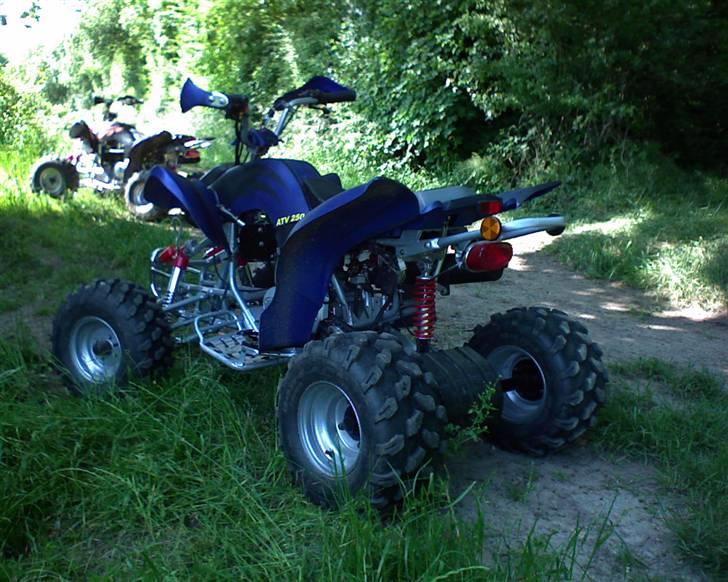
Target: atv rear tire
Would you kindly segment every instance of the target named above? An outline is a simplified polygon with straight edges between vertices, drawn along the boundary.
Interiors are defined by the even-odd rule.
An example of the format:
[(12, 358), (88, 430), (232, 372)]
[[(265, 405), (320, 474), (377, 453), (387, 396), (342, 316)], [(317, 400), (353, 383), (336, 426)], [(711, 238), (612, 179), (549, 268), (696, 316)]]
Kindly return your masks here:
[(575, 440), (596, 423), (596, 412), (606, 399), (607, 372), (601, 360), (602, 350), (589, 337), (586, 329), (582, 324), (567, 317), (563, 312), (552, 309), (535, 307), (510, 309), (507, 313), (492, 315), (489, 325), (477, 327), (468, 345), (485, 357), (496, 370), (501, 378), (496, 396), (497, 413), (489, 428), (496, 441), (507, 448), (517, 449), (539, 455), (554, 451)]
[(78, 189), (79, 183), (79, 176), (75, 166), (68, 161), (57, 158), (39, 160), (31, 172), (31, 188), (33, 192), (46, 194), (54, 198), (62, 198), (68, 190), (72, 191)]
[(168, 325), (158, 304), (138, 285), (118, 280), (97, 280), (70, 294), (53, 319), (52, 350), (62, 367), (67, 385), (72, 392), (78, 395), (101, 394), (125, 385), (131, 377), (141, 377), (170, 366), (173, 345)]
[(402, 499), (402, 480), (415, 476), (425, 463), (444, 448), (444, 427), (447, 419), (444, 407), (439, 403), (432, 375), (423, 373), (418, 356), (412, 345), (391, 334), (370, 332), (336, 334), (322, 341), (312, 341), (290, 362), (288, 371), (279, 384), (278, 397), (278, 420), (282, 447), (295, 480), (303, 486), (306, 495), (317, 504), (333, 507), (343, 498), (336, 492), (354, 495), (364, 491), (375, 508), (385, 510)]
[(147, 172), (139, 172), (132, 175), (125, 187), (124, 192), (126, 206), (131, 214), (138, 219), (147, 222), (157, 221), (167, 215), (167, 211), (146, 200), (143, 193), (147, 177)]

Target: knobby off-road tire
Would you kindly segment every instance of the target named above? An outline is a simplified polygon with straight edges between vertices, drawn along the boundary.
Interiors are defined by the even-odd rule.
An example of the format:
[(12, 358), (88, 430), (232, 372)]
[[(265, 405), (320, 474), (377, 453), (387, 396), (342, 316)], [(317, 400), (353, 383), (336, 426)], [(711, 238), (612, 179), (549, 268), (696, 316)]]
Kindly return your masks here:
[(445, 408), (439, 402), (432, 375), (424, 373), (414, 346), (390, 333), (355, 332), (333, 335), (324, 340), (309, 342), (301, 353), (292, 359), (278, 389), (278, 419), (282, 448), (294, 478), (313, 502), (333, 508), (341, 498), (338, 494), (347, 489), (353, 495), (365, 493), (375, 508), (385, 511), (402, 499), (401, 483), (415, 475), (424, 464), (444, 449), (444, 429), (447, 419)]
[(116, 280), (98, 280), (82, 287), (69, 295), (53, 319), (52, 350), (62, 367), (67, 386), (76, 395), (102, 394), (115, 387), (123, 387), (131, 377), (142, 377), (169, 367), (173, 348), (169, 327), (159, 306), (141, 287), (132, 283)]
[(147, 177), (147, 172), (138, 172), (133, 174), (126, 184), (124, 190), (125, 203), (130, 213), (137, 219), (147, 222), (157, 221), (167, 215), (167, 211), (147, 201), (144, 197), (143, 192)]
[(507, 448), (516, 449), (539, 455), (554, 451), (575, 440), (596, 423), (596, 412), (606, 399), (607, 372), (601, 360), (602, 350), (589, 338), (587, 330), (582, 324), (569, 318), (562, 311), (537, 307), (512, 309), (505, 313), (493, 315), (489, 324), (477, 327), (468, 345), (485, 357), (494, 367), (501, 378), (496, 397), (496, 414), (489, 428), (496, 442)]
[(33, 168), (31, 172), (31, 188), (33, 192), (46, 194), (55, 198), (62, 198), (67, 191), (73, 191), (79, 188), (79, 176), (75, 166), (68, 161), (58, 158), (43, 158)]

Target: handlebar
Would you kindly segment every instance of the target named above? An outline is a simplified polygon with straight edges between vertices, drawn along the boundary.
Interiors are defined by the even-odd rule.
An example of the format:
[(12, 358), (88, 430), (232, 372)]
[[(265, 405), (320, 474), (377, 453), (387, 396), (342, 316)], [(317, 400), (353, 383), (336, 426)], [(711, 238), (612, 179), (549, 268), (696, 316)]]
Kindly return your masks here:
[(356, 94), (353, 90), (338, 83), (326, 77), (320, 76), (315, 76), (308, 81), (302, 86), (287, 93), (276, 99), (273, 105), (273, 109), (277, 111), (281, 111), (296, 104), (303, 104), (305, 103), (295, 103), (303, 99), (311, 99), (311, 101), (304, 104), (326, 104), (332, 103), (347, 102), (356, 100)]
[[(297, 106), (314, 106), (356, 100), (356, 92), (325, 77), (316, 76), (302, 86), (287, 93), (275, 100), (272, 109), (263, 117), (263, 126), (260, 130), (248, 131), (248, 121), (249, 101), (247, 96), (236, 94), (229, 94), (217, 91), (207, 91), (197, 86), (188, 78), (183, 85), (180, 95), (181, 112), (185, 113), (194, 107), (200, 106), (226, 111), (226, 117), (235, 121), (235, 163), (239, 165), (244, 146), (248, 148), (248, 155), (255, 157), (262, 155), (272, 146), (278, 144), (278, 139), (295, 112)], [(266, 125), (270, 122), (276, 111), (281, 111), (275, 130), (266, 129)]]
[(199, 106), (217, 109), (224, 110), (229, 118), (236, 119), (242, 116), (248, 112), (248, 97), (238, 94), (228, 94), (217, 91), (206, 91), (196, 86), (192, 80), (188, 78), (183, 86), (180, 96), (180, 104), (182, 112), (185, 113), (194, 107)]

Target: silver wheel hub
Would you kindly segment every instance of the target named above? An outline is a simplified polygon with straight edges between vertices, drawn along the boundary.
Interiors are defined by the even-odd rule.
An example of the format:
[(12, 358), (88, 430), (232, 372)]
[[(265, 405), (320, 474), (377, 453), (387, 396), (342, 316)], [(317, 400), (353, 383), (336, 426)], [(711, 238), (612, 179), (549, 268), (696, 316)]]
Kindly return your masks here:
[(496, 370), (500, 378), (500, 385), (503, 392), (503, 398), (501, 416), (503, 420), (518, 424), (524, 424), (532, 421), (541, 415), (546, 405), (548, 388), (543, 370), (534, 357), (525, 350), (517, 346), (507, 345), (495, 348), (486, 358)]
[(309, 385), (300, 398), (297, 415), (299, 436), (306, 457), (319, 471), (329, 476), (344, 475), (354, 467), (361, 453), (362, 437), (359, 416), (354, 405), (342, 389), (333, 383), (322, 381)]
[(145, 182), (140, 181), (132, 185), (131, 190), (131, 200), (140, 212), (145, 213), (151, 210), (153, 206), (152, 202), (148, 202), (144, 196), (144, 190)]
[(93, 316), (87, 316), (78, 320), (73, 327), (70, 334), (70, 362), (76, 374), (85, 380), (92, 383), (100, 383), (113, 379), (119, 370), (122, 360), (122, 346), (114, 329), (103, 319)]
[(40, 186), (42, 190), (53, 196), (57, 196), (61, 194), (64, 188), (64, 178), (62, 173), (57, 167), (50, 167), (42, 170), (39, 177)]

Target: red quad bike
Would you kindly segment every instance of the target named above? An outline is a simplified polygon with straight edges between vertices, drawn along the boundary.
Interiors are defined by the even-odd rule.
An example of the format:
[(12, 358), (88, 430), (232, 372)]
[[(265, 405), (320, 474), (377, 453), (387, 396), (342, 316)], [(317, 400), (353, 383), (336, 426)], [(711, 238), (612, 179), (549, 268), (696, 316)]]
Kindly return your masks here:
[(496, 283), (512, 259), (510, 239), (541, 231), (561, 235), (566, 221), (560, 216), (521, 218), (502, 223), (499, 216), (559, 186), (558, 181), (488, 196), (459, 185), (415, 192), (395, 180), (380, 177), (346, 190), (336, 174), (322, 175), (309, 163), (267, 156), (299, 107), (319, 109), (355, 98), (355, 92), (325, 77), (316, 77), (276, 100), (260, 129), (248, 129), (248, 101), (246, 96), (204, 91), (187, 81), (180, 96), (183, 112), (198, 105), (223, 110), (236, 126), (236, 164), (217, 167), (199, 180), (186, 179), (162, 166), (150, 171), (143, 194), (149, 202), (166, 209), (181, 209), (200, 230), (197, 237), (152, 251), (149, 288), (118, 280), (97, 280), (70, 294), (54, 319), (52, 344), (70, 389), (78, 394), (97, 393), (169, 367), (175, 344), (195, 344), (203, 353), (241, 373), (276, 364), (287, 366), (278, 388), (277, 413), (281, 446), (292, 474), (312, 502), (335, 507), (342, 484), (384, 511), (402, 500), (403, 487), (444, 449), (446, 422), (466, 423), (474, 404), (494, 386), (494, 411), (489, 432), (501, 446), (540, 455), (558, 450), (578, 438), (595, 423), (597, 410), (604, 403), (607, 376), (600, 349), (590, 338), (584, 326), (556, 309), (523, 306), (490, 317), (463, 346), (439, 350), (435, 341), (437, 291), (446, 297), (452, 285)]
[(69, 131), (70, 137), (80, 140), (82, 147), (82, 152), (64, 158), (54, 157), (41, 159), (31, 171), (31, 185), (33, 191), (59, 198), (69, 191), (74, 191), (81, 186), (88, 187), (98, 191), (124, 192), (126, 204), (132, 214), (142, 220), (155, 220), (167, 214), (146, 201), (142, 195), (146, 171), (157, 165), (164, 165), (172, 170), (177, 170), (180, 165), (197, 164), (200, 160), (199, 149), (209, 146), (210, 140), (199, 140), (191, 136), (174, 134), (164, 131), (144, 138), (133, 125), (116, 121), (117, 113), (111, 111), (111, 106), (117, 103), (129, 106), (140, 105), (143, 101), (128, 95), (112, 100), (94, 96), (94, 104), (104, 106), (103, 120), (110, 123), (102, 133), (96, 134), (83, 119), (73, 124)]

